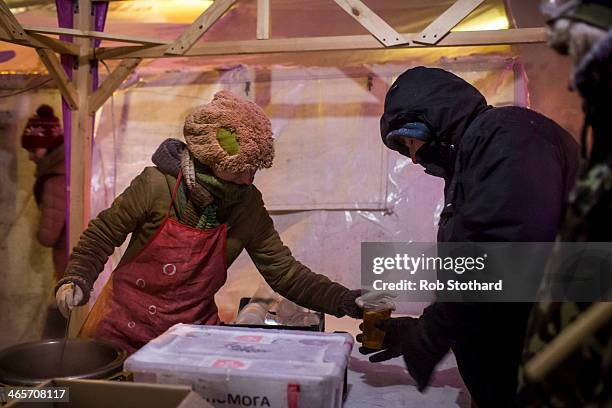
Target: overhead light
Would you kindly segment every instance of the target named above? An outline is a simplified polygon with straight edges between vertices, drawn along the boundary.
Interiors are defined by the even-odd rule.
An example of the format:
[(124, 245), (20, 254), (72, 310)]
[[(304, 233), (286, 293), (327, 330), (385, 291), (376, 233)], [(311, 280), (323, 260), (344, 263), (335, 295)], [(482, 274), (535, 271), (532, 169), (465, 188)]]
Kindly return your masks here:
[(157, 0), (153, 1), (143, 0), (130, 0), (132, 1), (110, 2), (111, 6), (109, 10), (108, 18), (114, 20), (131, 20), (129, 21), (139, 20), (144, 23), (148, 22), (155, 23), (191, 23), (214, 2), (211, 0)]
[(485, 10), (481, 13), (467, 19), (458, 24), (452, 31), (477, 31), (500, 30), (509, 28), (509, 22), (504, 9), (500, 7), (492, 7)]

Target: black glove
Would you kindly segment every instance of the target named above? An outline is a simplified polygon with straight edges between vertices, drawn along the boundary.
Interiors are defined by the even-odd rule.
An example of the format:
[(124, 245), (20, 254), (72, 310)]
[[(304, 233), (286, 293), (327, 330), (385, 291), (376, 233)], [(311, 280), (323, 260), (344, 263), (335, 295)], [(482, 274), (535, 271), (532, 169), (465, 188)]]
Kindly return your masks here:
[(358, 306), (355, 302), (355, 299), (361, 296), (362, 292), (359, 288), (358, 290), (351, 290), (345, 293), (341, 298), (339, 310), (342, 314), (347, 315), (353, 318), (360, 319), (363, 317), (363, 309)]
[[(358, 348), (361, 353), (366, 355), (377, 352), (368, 358), (370, 362), (381, 362), (403, 355), (407, 370), (416, 382), (419, 391), (424, 391), (428, 385), (435, 367), (448, 351), (450, 347), (443, 341), (432, 341), (425, 332), (422, 320), (410, 317), (401, 317), (384, 320), (380, 320), (375, 323), (376, 327), (385, 332), (382, 350), (375, 350), (363, 347)], [(359, 334), (356, 339), (362, 343), (363, 335)]]

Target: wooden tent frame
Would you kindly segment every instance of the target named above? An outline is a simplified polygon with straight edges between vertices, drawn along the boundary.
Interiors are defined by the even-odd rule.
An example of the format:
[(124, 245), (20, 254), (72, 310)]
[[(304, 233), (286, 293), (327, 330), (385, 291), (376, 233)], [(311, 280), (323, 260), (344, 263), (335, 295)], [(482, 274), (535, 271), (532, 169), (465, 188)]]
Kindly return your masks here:
[[(91, 13), (93, 3), (100, 0), (72, 0), (78, 5), (74, 17), (74, 28), (37, 27), (21, 26), (4, 1), (0, 0), (0, 40), (36, 49), (39, 56), (72, 112), (70, 139), (70, 184), (68, 247), (73, 249), (89, 220), (91, 165), (91, 152), (93, 136), (92, 118), (95, 113), (139, 64), (144, 58), (158, 58), (342, 50), (368, 50), (398, 48), (455, 46), (474, 46), (535, 43), (545, 42), (545, 31), (543, 27), (486, 31), (449, 32), (486, 0), (458, 0), (420, 33), (399, 33), (359, 0), (332, 0), (367, 30), (371, 35), (336, 36), (280, 39), (270, 38), (270, 0), (257, 0), (257, 20), (256, 39), (243, 41), (214, 41), (195, 46), (208, 29), (228, 10), (236, 4), (238, 0), (216, 0), (173, 42), (135, 36), (117, 35), (92, 30), (93, 24)], [(117, 58), (122, 61), (95, 91), (91, 91), (92, 75), (89, 62)], [(70, 80), (56, 54), (74, 56), (77, 61)], [(76, 335), (84, 320), (84, 314), (82, 310), (72, 317), (70, 335)], [(92, 39), (137, 44), (111, 47), (92, 47)], [(69, 35), (73, 37), (73, 43), (53, 38), (47, 35)]]

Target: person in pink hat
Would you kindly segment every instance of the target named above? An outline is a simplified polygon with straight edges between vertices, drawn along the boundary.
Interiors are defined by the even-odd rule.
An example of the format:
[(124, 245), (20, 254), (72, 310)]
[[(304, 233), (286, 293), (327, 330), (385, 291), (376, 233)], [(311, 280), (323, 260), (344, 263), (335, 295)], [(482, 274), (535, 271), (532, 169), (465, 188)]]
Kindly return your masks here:
[[(40, 211), (40, 219), (36, 236), (38, 241), (44, 246), (52, 248), (52, 256), (54, 271), (54, 285), (60, 280), (66, 268), (67, 261), (65, 219), (66, 199), (65, 159), (63, 144), (63, 133), (59, 119), (55, 116), (52, 108), (47, 105), (40, 105), (34, 116), (30, 117), (21, 137), (21, 146), (28, 151), (30, 160), (36, 164), (35, 179), (33, 190), (36, 203)], [(64, 336), (65, 318), (59, 313), (53, 295), (49, 300), (42, 334), (42, 338), (52, 338)]]
[(53, 109), (47, 105), (41, 105), (36, 112), (28, 121), (21, 138), (22, 147), (29, 152), (29, 159), (36, 164), (34, 191), (34, 196), (41, 213), (37, 237), (38, 241), (44, 246), (52, 248), (53, 261), (56, 282), (61, 278), (66, 267), (67, 262), (65, 224), (66, 192), (65, 165), (63, 143), (63, 132), (59, 120), (54, 114)]

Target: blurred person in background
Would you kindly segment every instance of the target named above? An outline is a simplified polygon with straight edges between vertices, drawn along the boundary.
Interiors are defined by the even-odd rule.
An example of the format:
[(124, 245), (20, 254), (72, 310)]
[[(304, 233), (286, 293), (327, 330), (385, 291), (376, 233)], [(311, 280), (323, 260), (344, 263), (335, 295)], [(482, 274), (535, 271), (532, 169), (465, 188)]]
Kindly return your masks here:
[[(612, 0), (580, 1), (545, 0), (542, 4), (542, 10), (548, 18), (548, 44), (561, 54), (570, 56), (574, 63), (574, 71), (571, 85), (582, 97), (585, 116), (582, 137), (582, 150), (585, 161), (585, 167), (570, 196), (569, 208), (557, 239), (562, 242), (612, 242), (612, 10)], [(519, 381), (519, 405), (537, 407), (566, 407), (611, 406), (612, 323), (609, 322), (594, 335), (585, 337), (578, 348), (559, 366), (554, 369), (543, 382), (531, 384), (521, 369)], [(523, 357), (525, 363), (530, 360), (592, 305), (587, 302), (542, 302), (535, 306), (531, 315)]]
[[(52, 255), (54, 271), (54, 286), (61, 279), (67, 264), (65, 220), (66, 198), (65, 157), (63, 141), (63, 133), (59, 119), (55, 116), (52, 108), (47, 105), (40, 105), (34, 116), (30, 117), (24, 130), (21, 139), (21, 146), (28, 151), (29, 159), (36, 164), (35, 179), (33, 190), (36, 203), (41, 212), (37, 235), (37, 240), (44, 246), (52, 248)], [(47, 319), (43, 334), (44, 338), (64, 336), (65, 321), (58, 311), (53, 296), (49, 304)]]

